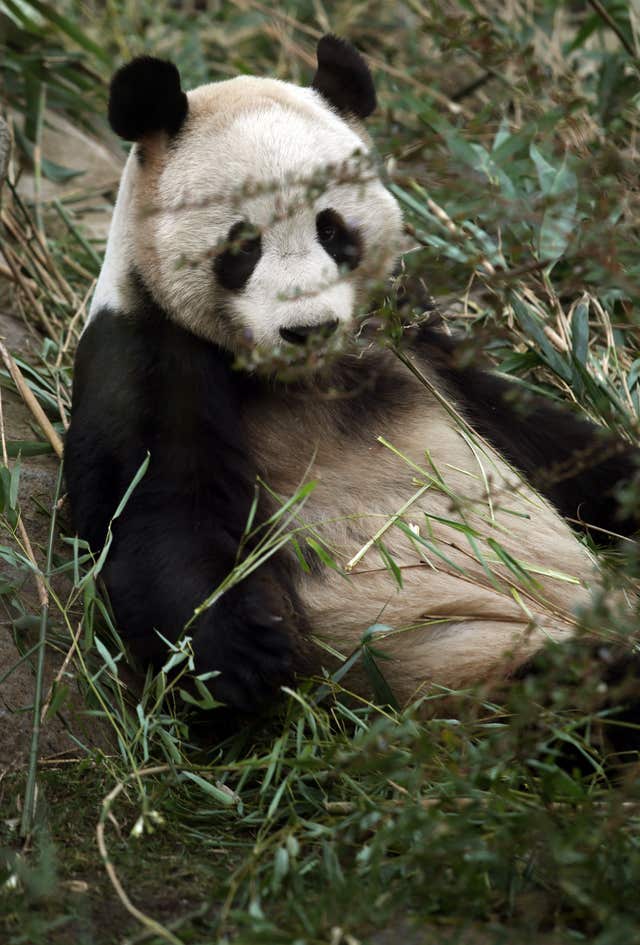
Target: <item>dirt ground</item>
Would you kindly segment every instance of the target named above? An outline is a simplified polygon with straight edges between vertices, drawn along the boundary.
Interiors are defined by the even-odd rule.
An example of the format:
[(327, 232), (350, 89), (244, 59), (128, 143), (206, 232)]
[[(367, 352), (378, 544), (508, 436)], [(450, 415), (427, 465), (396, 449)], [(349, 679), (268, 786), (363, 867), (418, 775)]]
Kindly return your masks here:
[[(0, 600), (0, 773), (21, 766), (28, 752), (31, 736), (35, 654), (19, 663), (20, 654), (34, 645), (37, 639), (37, 620), (15, 620), (17, 612), (11, 601), (16, 594), (29, 615), (38, 615), (40, 608), (35, 581), (0, 557), (0, 582), (2, 593)], [(58, 465), (56, 457), (49, 455), (21, 459), (19, 499), (22, 518), (38, 562), (43, 565), (49, 522), (44, 510), (50, 508), (55, 489)], [(40, 754), (43, 758), (52, 758), (68, 752), (78, 753), (78, 747), (70, 735), (75, 730), (82, 740), (90, 736), (79, 712), (82, 705), (80, 698), (72, 698), (55, 717), (45, 723), (41, 731)], [(2, 387), (2, 404), (6, 440), (35, 439), (31, 415), (17, 394)], [(24, 326), (12, 314), (0, 313), (0, 337), (9, 349), (27, 360), (34, 355), (34, 341)], [(46, 660), (45, 695), (65, 655), (48, 650)], [(19, 548), (17, 538), (5, 524), (0, 535), (0, 546)], [(72, 675), (65, 675), (65, 681), (74, 690)], [(90, 744), (96, 744), (92, 735)]]
[[(31, 736), (35, 654), (20, 663), (20, 654), (34, 645), (37, 639), (37, 619), (40, 609), (35, 581), (16, 571), (0, 554), (0, 779), (4, 772), (21, 766), (28, 752)], [(106, 239), (111, 213), (111, 201), (106, 197), (96, 200), (95, 194), (103, 188), (107, 193), (118, 179), (122, 160), (111, 144), (94, 139), (59, 116), (48, 114), (44, 132), (43, 151), (52, 162), (83, 172), (64, 185), (42, 180), (41, 198), (47, 200), (81, 190), (91, 194), (83, 221), (83, 231), (88, 238)], [(22, 517), (38, 562), (44, 564), (49, 520), (45, 510), (50, 508), (55, 488), (58, 465), (56, 456), (21, 457), (19, 500)], [(76, 695), (72, 673), (63, 679), (73, 693), (59, 713), (43, 725), (40, 740), (40, 755), (44, 759), (81, 751), (72, 737), (73, 732), (87, 745), (103, 744), (104, 734), (92, 719), (90, 729), (81, 715), (82, 699)], [(11, 285), (0, 276), (0, 339), (13, 355), (32, 362), (37, 360), (40, 341), (13, 312)], [(28, 410), (18, 395), (3, 385), (1, 389), (6, 440), (33, 440), (42, 438)], [(45, 697), (65, 654), (48, 648), (46, 660)], [(0, 547), (17, 548), (16, 537), (4, 522), (0, 527)], [(16, 592), (32, 619), (15, 621), (17, 613), (10, 601)], [(22, 174), (18, 189), (27, 199), (34, 191), (32, 175)], [(83, 207), (81, 202), (73, 204), (76, 214)], [(64, 508), (60, 523), (65, 528)]]

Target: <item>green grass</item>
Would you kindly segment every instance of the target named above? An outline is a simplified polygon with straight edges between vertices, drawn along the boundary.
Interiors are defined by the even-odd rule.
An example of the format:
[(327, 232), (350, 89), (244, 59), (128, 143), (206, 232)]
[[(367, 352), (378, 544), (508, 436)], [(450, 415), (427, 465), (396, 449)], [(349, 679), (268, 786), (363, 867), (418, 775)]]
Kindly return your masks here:
[[(351, 945), (377, 941), (382, 930), (415, 925), (418, 942), (591, 942), (620, 945), (636, 940), (640, 914), (639, 797), (635, 758), (610, 758), (611, 737), (623, 722), (605, 714), (592, 654), (577, 644), (549, 652), (545, 674), (516, 683), (497, 704), (484, 693), (432, 694), (432, 720), (352, 701), (337, 680), (307, 682), (260, 724), (216, 737), (215, 708), (199, 719), (166, 674), (132, 685), (114, 626), (95, 586), (99, 569), (80, 542), (58, 544), (47, 566), (46, 547), (33, 552), (50, 600), (45, 614), (24, 592), (34, 572), (18, 530), (20, 463), (50, 447), (35, 423), (32, 439), (9, 443), (0, 481), (4, 531), (0, 552), (17, 577), (0, 585), (0, 595), (17, 628), (44, 626), (48, 645), (66, 654), (77, 635), (70, 662), (87, 712), (108, 730), (110, 750), (79, 746), (75, 762), (40, 761), (37, 742), (29, 766), (0, 777), (0, 938), (8, 943), (223, 942)], [(371, 128), (414, 241), (398, 282), (414, 288), (422, 278), (456, 328), (467, 334), (469, 358), (480, 347), (519, 382), (637, 441), (640, 406), (638, 191), (640, 20), (628, 3), (490, 2), (314, 3), (297, 0), (273, 11), (258, 3), (128, 2), (88, 3), (0, 0), (3, 91), (16, 116), (17, 161), (44, 179), (63, 180), (68, 169), (48, 162), (39, 145), (48, 107), (102, 134), (108, 74), (127, 57), (145, 51), (174, 58), (189, 85), (246, 71), (308, 82), (315, 39), (329, 28), (357, 42), (373, 62), (381, 103)], [(78, 177), (76, 198), (25, 204), (11, 187), (3, 192), (3, 248), (12, 271), (12, 305), (39, 334), (40, 361), (21, 365), (27, 383), (59, 435), (70, 408), (71, 365), (82, 312), (103, 248), (87, 239), (76, 203), (83, 181)], [(582, 620), (593, 629), (607, 622), (621, 638), (637, 632), (637, 608), (624, 609), (606, 592)], [(631, 544), (605, 556), (605, 590), (637, 589), (638, 550)], [(384, 666), (371, 635), (352, 657), (370, 666), (384, 699)], [(64, 676), (43, 698), (52, 714), (66, 711), (71, 683)], [(275, 519), (266, 554), (295, 522), (295, 504)], [(392, 285), (379, 306), (393, 334), (398, 321)], [(38, 702), (37, 642), (18, 633), (34, 670), (34, 701)], [(189, 667), (188, 645), (171, 656), (180, 673)], [(385, 524), (377, 541), (383, 563)]]

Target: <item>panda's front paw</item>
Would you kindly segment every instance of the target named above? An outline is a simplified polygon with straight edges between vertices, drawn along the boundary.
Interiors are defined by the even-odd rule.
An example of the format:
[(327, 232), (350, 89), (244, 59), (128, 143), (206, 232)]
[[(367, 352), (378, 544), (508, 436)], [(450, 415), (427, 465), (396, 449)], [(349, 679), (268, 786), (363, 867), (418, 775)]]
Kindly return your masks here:
[(201, 617), (193, 641), (196, 673), (215, 671), (219, 673), (209, 684), (213, 696), (230, 708), (247, 713), (255, 712), (276, 696), (280, 686), (293, 683), (295, 667), (294, 655), (300, 642), (296, 640), (295, 622), (290, 621), (283, 597), (254, 582), (246, 581), (229, 591), (208, 611)]

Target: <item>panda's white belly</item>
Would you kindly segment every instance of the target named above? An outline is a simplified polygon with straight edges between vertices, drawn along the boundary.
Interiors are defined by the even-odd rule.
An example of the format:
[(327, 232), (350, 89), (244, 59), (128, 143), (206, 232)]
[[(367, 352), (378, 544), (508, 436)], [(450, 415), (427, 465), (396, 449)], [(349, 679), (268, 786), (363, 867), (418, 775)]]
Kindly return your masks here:
[[(249, 418), (250, 436), (266, 482), (286, 499), (306, 480), (318, 481), (300, 512), (296, 537), (303, 548), (307, 537), (322, 543), (341, 571), (326, 566), (310, 575), (301, 574), (301, 594), (315, 636), (348, 657), (357, 647), (369, 627), (378, 624), (392, 629), (376, 632), (372, 644), (391, 658), (379, 665), (398, 700), (406, 703), (429, 681), (452, 689), (508, 672), (536, 651), (550, 637), (559, 641), (573, 633), (576, 607), (589, 599), (586, 586), (596, 573), (592, 559), (557, 513), (528, 487), (486, 444), (460, 426), (431, 393), (420, 386), (398, 421), (354, 432), (353, 439), (335, 434), (320, 413), (283, 403), (280, 415), (272, 403)], [(366, 681), (355, 674), (355, 687), (367, 691)]]

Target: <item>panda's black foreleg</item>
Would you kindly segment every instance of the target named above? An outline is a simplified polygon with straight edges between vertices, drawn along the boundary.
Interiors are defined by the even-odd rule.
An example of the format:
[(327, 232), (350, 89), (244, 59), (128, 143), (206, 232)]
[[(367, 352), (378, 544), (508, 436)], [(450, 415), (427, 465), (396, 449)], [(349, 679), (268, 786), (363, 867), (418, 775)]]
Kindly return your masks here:
[(236, 378), (222, 352), (169, 322), (162, 312), (149, 304), (131, 317), (109, 311), (100, 312), (85, 329), (77, 351), (71, 424), (66, 441), (65, 472), (74, 528), (98, 553), (117, 506), (148, 453), (149, 465), (119, 516), (112, 521), (113, 541), (102, 573), (120, 632), (141, 660), (161, 667), (168, 654), (160, 635), (175, 642), (188, 622), (197, 672), (219, 672), (210, 684), (213, 695), (238, 710), (256, 709), (284, 683), (291, 682), (303, 649), (303, 619), (288, 561), (276, 554), (191, 621), (195, 611), (237, 566), (240, 546), (251, 554), (251, 543), (244, 534), (255, 488), (255, 470), (244, 444)]
[(278, 686), (292, 682), (296, 663), (296, 645), (300, 632), (293, 588), (287, 588), (287, 574), (276, 562), (227, 590), (211, 607), (192, 620), (195, 611), (234, 567), (237, 542), (216, 523), (195, 522), (189, 507), (172, 496), (159, 517), (145, 514), (134, 496), (131, 507), (114, 526), (115, 542), (105, 565), (104, 578), (118, 626), (139, 661), (159, 668), (168, 656), (162, 637), (175, 641), (184, 627), (192, 642), (196, 673), (219, 672), (208, 684), (215, 698), (238, 710), (248, 712), (258, 708), (277, 692)]
[(504, 377), (476, 367), (460, 367), (456, 343), (433, 325), (425, 325), (413, 337), (412, 342), (436, 369), (472, 426), (515, 466), (541, 494), (548, 498), (563, 516), (586, 527), (596, 526), (595, 538), (608, 532), (630, 536), (640, 529), (640, 507), (637, 501), (624, 504), (621, 487), (640, 480), (640, 450), (606, 430), (580, 418), (566, 409), (556, 407), (541, 397), (532, 395)]

